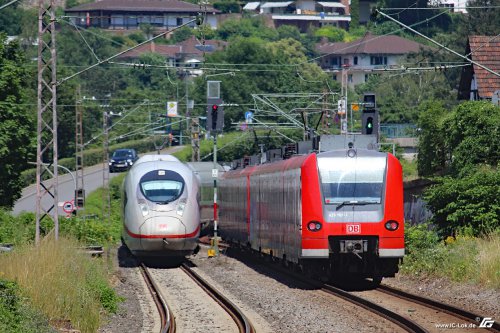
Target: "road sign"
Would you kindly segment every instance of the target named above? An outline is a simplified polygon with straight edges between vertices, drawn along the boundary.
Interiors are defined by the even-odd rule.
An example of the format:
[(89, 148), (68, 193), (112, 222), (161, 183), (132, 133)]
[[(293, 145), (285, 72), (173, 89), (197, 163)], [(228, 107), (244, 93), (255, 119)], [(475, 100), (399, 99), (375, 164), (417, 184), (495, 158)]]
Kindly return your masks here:
[(351, 105), (351, 109), (354, 111), (359, 111), (359, 104), (357, 103), (352, 103)]
[(218, 169), (212, 169), (212, 177), (214, 178), (218, 178)]
[(63, 206), (63, 210), (64, 212), (69, 214), (73, 212), (74, 208), (73, 202), (69, 201), (65, 201), (67, 202), (64, 202)]
[(177, 108), (177, 102), (175, 101), (169, 101), (167, 104), (167, 116), (170, 117), (175, 117), (178, 115)]
[(251, 111), (247, 111), (246, 113), (245, 111), (245, 119), (246, 123), (252, 123), (253, 113)]

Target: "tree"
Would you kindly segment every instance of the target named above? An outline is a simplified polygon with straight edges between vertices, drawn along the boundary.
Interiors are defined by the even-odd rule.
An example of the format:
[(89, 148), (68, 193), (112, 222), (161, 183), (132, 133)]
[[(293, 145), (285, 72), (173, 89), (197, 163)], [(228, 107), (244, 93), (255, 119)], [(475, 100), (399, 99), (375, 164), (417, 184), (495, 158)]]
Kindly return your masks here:
[(189, 28), (188, 26), (184, 26), (174, 31), (171, 37), (171, 42), (174, 44), (179, 43), (188, 39), (192, 36), (194, 35), (194, 33), (193, 29)]
[(428, 207), (433, 213), (432, 221), (438, 226), (441, 236), (445, 237), (449, 235), (464, 234), (470, 236), (478, 236), (482, 234), (488, 234), (499, 229), (500, 225), (500, 185), (500, 172), (495, 168), (481, 167), (483, 168), (473, 168), (469, 176), (458, 178), (447, 177), (439, 179), (437, 184), (425, 191), (424, 196)]
[(328, 39), (329, 42), (343, 42), (347, 34), (345, 30), (332, 26), (325, 26), (316, 30), (315, 29), (314, 35), (317, 39), (318, 40), (324, 37)]
[(419, 107), (418, 129), (419, 127), (418, 136), (419, 139), (418, 144), (418, 174), (421, 176), (429, 176), (444, 171), (446, 166), (446, 159), (445, 140), (441, 132), (443, 127), (442, 125), (444, 117), (447, 113), (447, 111), (441, 103), (434, 101), (427, 101)]
[(0, 159), (2, 166), (2, 172), (0, 172), (0, 206), (11, 208), (16, 199), (20, 197), (22, 186), (20, 179), (20, 173), (26, 166), (28, 160), (33, 152), (34, 143), (33, 136), (35, 130), (33, 118), (29, 116), (28, 109), (25, 105), (25, 88), (28, 84), (29, 75), (25, 61), (17, 42), (7, 43), (5, 34), (0, 34), (0, 87)]
[(500, 164), (500, 108), (487, 101), (480, 102), (466, 102), (460, 105), (454, 110), (453, 114), (444, 121), (441, 135), (444, 135), (446, 146), (450, 152), (451, 160), (451, 171), (453, 175), (460, 176), (468, 174), (473, 167), (479, 165), (486, 165), (496, 167)]

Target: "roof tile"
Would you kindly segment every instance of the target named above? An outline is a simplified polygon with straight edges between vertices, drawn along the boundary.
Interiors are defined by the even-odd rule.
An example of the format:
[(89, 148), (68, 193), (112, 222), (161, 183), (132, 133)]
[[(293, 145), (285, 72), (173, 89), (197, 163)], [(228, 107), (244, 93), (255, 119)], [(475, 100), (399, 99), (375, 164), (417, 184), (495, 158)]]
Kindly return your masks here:
[(394, 35), (389, 35), (379, 36), (368, 34), (361, 39), (351, 42), (346, 43), (342, 42), (332, 43), (318, 44), (317, 48), (321, 54), (332, 54), (332, 53), (341, 55), (348, 54), (406, 54), (412, 52), (418, 52), (421, 48), (425, 48), (426, 46), (416, 42)]
[[(469, 36), (469, 44), (471, 52), (470, 57), (473, 61), (477, 62), (495, 72), (500, 74), (500, 36), (481, 36), (475, 35), (473, 36)], [(488, 72), (487, 70), (476, 65), (473, 65), (473, 69), (477, 82), (478, 90), (480, 98), (491, 98), (493, 94), (496, 90), (500, 90), (500, 77)]]

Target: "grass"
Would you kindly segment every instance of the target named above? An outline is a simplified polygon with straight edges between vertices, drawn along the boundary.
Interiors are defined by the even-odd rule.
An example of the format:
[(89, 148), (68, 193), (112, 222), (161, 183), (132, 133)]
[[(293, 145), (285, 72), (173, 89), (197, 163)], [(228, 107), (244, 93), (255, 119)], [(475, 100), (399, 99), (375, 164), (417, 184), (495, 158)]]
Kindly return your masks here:
[(0, 332), (19, 333), (36, 333), (55, 332), (50, 326), (48, 320), (39, 312), (32, 308), (22, 295), (18, 284), (14, 282), (5, 280), (0, 278)]
[(4, 211), (0, 211), (0, 243), (14, 243), (14, 251), (0, 255), (0, 295), (2, 292), (2, 282), (5, 286), (3, 293), (16, 301), (7, 303), (3, 297), (0, 301), (0, 332), (47, 332), (51, 331), (49, 322), (55, 326), (64, 325), (68, 322), (83, 333), (97, 331), (106, 313), (116, 312), (120, 299), (110, 287), (108, 269), (111, 263), (99, 258), (91, 258), (77, 249), (87, 245), (99, 244), (105, 246), (114, 246), (119, 242), (121, 229), (120, 216), (120, 199), (119, 188), (125, 174), (112, 179), (110, 185), (110, 193), (112, 200), (112, 212), (109, 221), (102, 218), (102, 189), (91, 193), (87, 198), (84, 214), (95, 216), (95, 218), (74, 217), (69, 219), (60, 218), (59, 241), (54, 241), (50, 235), (54, 224), (47, 218), (42, 220), (41, 229), (43, 240), (38, 247), (34, 246), (35, 217), (31, 212), (15, 217)]
[(403, 158), (400, 161), (402, 165), (403, 171), (403, 175), (404, 181), (409, 181), (417, 179), (418, 177), (417, 163), (416, 160), (409, 161)]
[(32, 244), (16, 247), (15, 251), (0, 256), (0, 278), (16, 282), (19, 286), (23, 296), (28, 298), (32, 307), (43, 314), (52, 322), (69, 320), (73, 326), (83, 333), (96, 332), (100, 325), (103, 307), (107, 306), (107, 311), (116, 311), (117, 297), (107, 283), (108, 276), (105, 268), (100, 259), (93, 259), (78, 249), (82, 246), (75, 240), (68, 237), (61, 237), (56, 241), (50, 237), (46, 237), (37, 248)]
[(408, 275), (445, 277), (458, 282), (472, 282), (489, 288), (500, 289), (500, 232), (498, 231), (482, 238), (459, 236), (455, 238), (450, 237), (444, 241), (439, 241), (436, 233), (423, 224), (419, 226), (407, 227), (406, 232), (406, 247), (408, 253), (401, 268), (401, 272)]

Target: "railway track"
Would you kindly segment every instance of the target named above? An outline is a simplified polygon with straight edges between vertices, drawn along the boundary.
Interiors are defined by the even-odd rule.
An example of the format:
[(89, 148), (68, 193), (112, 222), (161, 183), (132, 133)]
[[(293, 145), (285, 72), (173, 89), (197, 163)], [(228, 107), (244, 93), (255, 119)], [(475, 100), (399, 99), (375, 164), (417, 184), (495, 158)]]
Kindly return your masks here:
[(174, 333), (176, 330), (175, 319), (171, 311), (166, 302), (161, 295), (159, 288), (155, 282), (148, 269), (142, 262), (139, 267), (142, 275), (144, 279), (154, 301), (156, 305), (160, 316), (161, 326), (160, 333)]
[[(425, 306), (461, 319), (475, 323), (479, 326), (479, 325), (485, 318), (471, 312), (440, 302), (420, 296), (409, 293), (398, 289), (383, 285), (382, 285), (377, 288), (377, 290), (385, 294), (396, 297)], [(490, 327), (483, 327), (487, 330), (493, 332), (500, 332), (500, 325), (498, 322), (494, 322)]]
[[(166, 269), (155, 269), (151, 272), (142, 262), (139, 267), (142, 275), (157, 307), (161, 323), (160, 333), (174, 333), (176, 330), (176, 321), (171, 309), (176, 312), (180, 310), (173, 302), (170, 308), (162, 295), (162, 291), (168, 299), (172, 301), (168, 285), (160, 279), (160, 275), (176, 275), (180, 273), (181, 279), (185, 279), (183, 276), (187, 275), (193, 282), (192, 283), (197, 285), (215, 301), (230, 317), (238, 329), (239, 333), (254, 333), (255, 329), (246, 316), (228, 299), (218, 291), (193, 270), (187, 263), (183, 263), (179, 268)], [(186, 330), (185, 324), (187, 319), (183, 317), (178, 325)], [(202, 327), (192, 327), (187, 330), (192, 329), (197, 332), (201, 332)], [(179, 318), (183, 316), (183, 313), (178, 313)], [(177, 284), (170, 284), (175, 288)], [(196, 326), (195, 321), (191, 325)], [(203, 296), (197, 295), (198, 299)]]
[(408, 332), (415, 333), (423, 333), (427, 332), (425, 329), (411, 320), (400, 315), (384, 307), (348, 292), (336, 287), (326, 284), (320, 286), (322, 291), (343, 299), (365, 309), (390, 321), (403, 329)]
[(228, 299), (213, 287), (199, 275), (190, 268), (188, 264), (184, 263), (181, 265), (181, 269), (192, 279), (211, 297), (229, 314), (236, 324), (240, 333), (254, 333), (255, 331), (253, 326), (246, 316)]
[[(480, 328), (493, 332), (500, 332), (500, 324), (496, 322), (491, 323), (492, 318), (485, 318), (490, 320), (491, 327), (479, 327), (484, 317), (462, 309), (453, 306), (420, 296), (415, 295), (393, 288), (384, 285), (376, 288), (371, 287), (367, 284), (366, 290), (360, 291), (350, 291), (345, 288), (333, 286), (307, 277), (301, 274), (293, 272), (280, 265), (270, 262), (265, 262), (264, 265), (274, 271), (278, 271), (299, 281), (306, 285), (313, 286), (327, 293), (363, 308), (393, 323), (408, 332), (429, 332), (442, 331), (447, 328), (438, 325), (441, 324), (453, 323), (458, 327), (453, 327), (455, 332), (461, 332), (455, 328), (463, 328), (462, 332), (473, 327)], [(262, 265), (264, 260), (258, 260), (254, 256), (239, 252), (238, 254), (233, 254), (234, 257), (243, 260), (258, 261)], [(430, 316), (421, 315), (420, 317), (412, 315), (408, 309), (406, 314), (404, 310), (419, 306)], [(399, 300), (394, 300), (392, 307), (387, 306), (385, 300), (397, 298)], [(371, 297), (365, 296), (371, 294)], [(400, 306), (394, 306), (395, 303)]]

